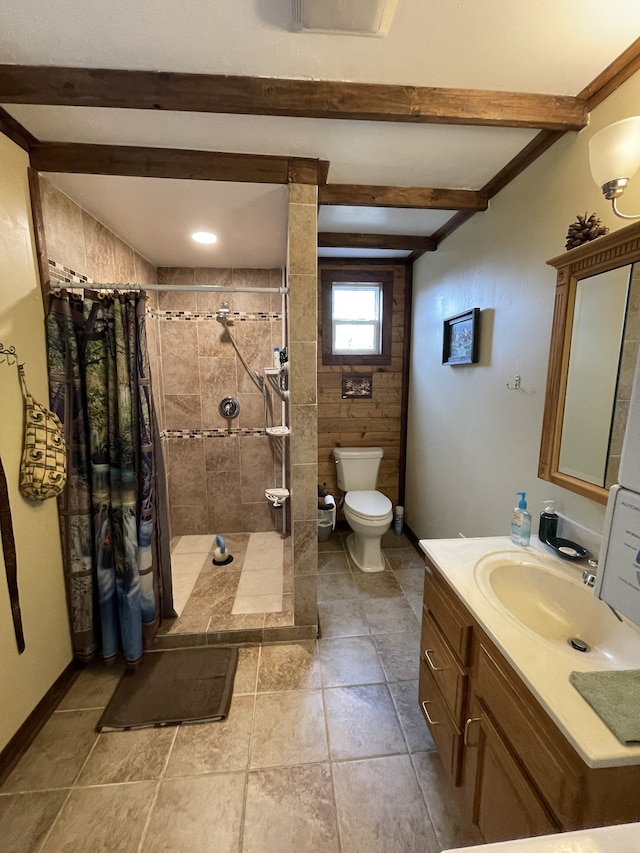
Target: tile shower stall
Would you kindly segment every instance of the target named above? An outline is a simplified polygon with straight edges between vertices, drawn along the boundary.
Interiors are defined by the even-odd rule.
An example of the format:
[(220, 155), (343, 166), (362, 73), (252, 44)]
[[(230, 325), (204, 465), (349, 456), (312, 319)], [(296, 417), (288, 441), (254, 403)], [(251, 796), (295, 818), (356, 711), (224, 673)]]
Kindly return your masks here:
[[(283, 516), (290, 508), (274, 509), (265, 496), (265, 489), (283, 486), (284, 460), (288, 457), (287, 438), (267, 435), (265, 426), (282, 426), (287, 409), (265, 371), (273, 367), (273, 351), (286, 345), (286, 298), (277, 292), (196, 292), (186, 289), (204, 284), (220, 285), (231, 288), (282, 288), (283, 270), (256, 269), (158, 268), (158, 284), (185, 286), (185, 290), (150, 293), (148, 316), (148, 342), (156, 403), (165, 454), (171, 533), (171, 537), (283, 530)], [(222, 301), (229, 303), (232, 336), (249, 369), (263, 375), (270, 399), (265, 422), (265, 399), (240, 360), (223, 324), (215, 320)], [(237, 399), (240, 413), (230, 421), (219, 413), (220, 402), (228, 396)]]

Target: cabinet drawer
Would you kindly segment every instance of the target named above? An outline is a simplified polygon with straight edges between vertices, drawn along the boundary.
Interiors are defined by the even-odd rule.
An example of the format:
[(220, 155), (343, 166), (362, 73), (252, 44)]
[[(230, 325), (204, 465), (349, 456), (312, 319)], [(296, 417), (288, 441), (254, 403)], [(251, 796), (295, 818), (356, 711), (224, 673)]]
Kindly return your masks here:
[(425, 661), (421, 659), (419, 669), (419, 701), (421, 710), (429, 728), (443, 765), (452, 778), (454, 785), (459, 785), (460, 775), (460, 764), (462, 741), (462, 735), (451, 718)]
[(548, 803), (553, 804), (553, 810), (562, 825), (566, 821), (569, 825), (575, 818), (580, 789), (580, 781), (575, 767), (563, 758), (561, 733), (554, 739), (545, 731), (538, 719), (543, 710), (532, 707), (531, 701), (519, 695), (506, 673), (502, 671), (485, 647), (481, 646), (479, 652), (477, 685), (476, 692), (487, 708), (497, 720), (507, 740), (529, 775)]
[(464, 670), (449, 647), (429, 611), (423, 610), (421, 641), (421, 657), (429, 669), (440, 691), (446, 705), (457, 726), (461, 728), (466, 693), (467, 677)]
[(432, 614), (442, 633), (451, 647), (458, 656), (463, 665), (468, 665), (470, 661), (471, 622), (455, 598), (454, 594), (426, 563), (424, 582), (424, 604)]

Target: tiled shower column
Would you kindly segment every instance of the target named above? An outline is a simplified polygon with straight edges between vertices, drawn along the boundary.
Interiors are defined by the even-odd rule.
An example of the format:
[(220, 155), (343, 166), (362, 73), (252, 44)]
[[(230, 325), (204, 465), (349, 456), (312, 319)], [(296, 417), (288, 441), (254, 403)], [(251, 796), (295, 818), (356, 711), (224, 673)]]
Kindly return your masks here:
[(312, 185), (289, 184), (289, 222), (288, 277), (290, 308), (289, 347), (290, 379), (291, 467), (293, 561), (294, 567), (294, 609), (296, 626), (317, 626), (317, 479), (317, 250), (317, 187)]

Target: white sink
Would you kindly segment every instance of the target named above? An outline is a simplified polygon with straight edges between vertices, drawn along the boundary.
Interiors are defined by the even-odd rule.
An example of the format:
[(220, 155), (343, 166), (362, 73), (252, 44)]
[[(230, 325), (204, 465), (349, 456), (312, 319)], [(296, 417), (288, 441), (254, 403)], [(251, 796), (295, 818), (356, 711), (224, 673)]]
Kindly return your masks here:
[[(535, 559), (518, 559), (510, 552), (489, 554), (477, 562), (474, 572), (479, 589), (490, 603), (526, 631), (534, 634), (543, 643), (586, 663), (586, 659), (606, 668), (637, 668), (640, 664), (640, 635), (626, 623), (620, 621), (606, 604), (596, 598), (592, 590), (583, 584), (575, 568), (564, 570)], [(587, 644), (588, 651), (578, 651), (571, 644), (571, 640), (577, 640)]]

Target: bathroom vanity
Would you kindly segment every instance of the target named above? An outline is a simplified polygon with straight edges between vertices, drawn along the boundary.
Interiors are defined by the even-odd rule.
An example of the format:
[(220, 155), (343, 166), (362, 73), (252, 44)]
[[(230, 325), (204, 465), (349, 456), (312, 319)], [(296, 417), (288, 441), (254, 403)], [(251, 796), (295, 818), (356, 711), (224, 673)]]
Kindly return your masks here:
[[(580, 582), (581, 566), (560, 560), (537, 542), (526, 548), (515, 547), (507, 536), (472, 539), (422, 540), (419, 545), (426, 555), (419, 681), (419, 704), (444, 766), (461, 795), (463, 807), (480, 841), (491, 842), (640, 820), (640, 745), (623, 746), (569, 682), (570, 671), (640, 668), (640, 629), (619, 619)], [(590, 648), (583, 653), (570, 646), (568, 634), (580, 633)]]

